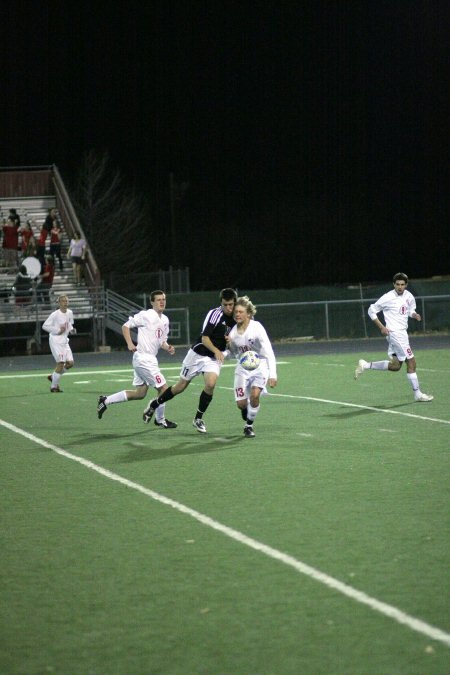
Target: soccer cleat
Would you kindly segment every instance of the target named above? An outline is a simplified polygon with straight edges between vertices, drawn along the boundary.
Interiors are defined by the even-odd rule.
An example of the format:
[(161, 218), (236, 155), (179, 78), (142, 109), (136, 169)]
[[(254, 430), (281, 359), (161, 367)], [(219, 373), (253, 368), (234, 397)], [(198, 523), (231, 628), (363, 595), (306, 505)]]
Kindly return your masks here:
[(63, 391), (58, 385), (57, 387), (53, 387), (50, 389), (51, 393), (63, 393)]
[(193, 427), (199, 432), (202, 433), (206, 433), (207, 430), (205, 424), (203, 420), (199, 418), (195, 418), (192, 423)]
[(99, 395), (97, 409), (98, 418), (101, 419), (104, 413), (106, 412), (107, 408), (105, 401), (107, 397), (105, 395), (101, 395), (100, 397)]
[(245, 437), (251, 438), (256, 436), (252, 426), (250, 425), (246, 425), (243, 432)]
[(415, 397), (415, 401), (418, 402), (429, 402), (433, 400), (435, 398), (431, 395), (428, 395), (424, 393), (421, 393), (416, 396)]
[(365, 361), (366, 360), (360, 359), (357, 367), (355, 370), (354, 379), (356, 380), (363, 372), (368, 366), (369, 364)]
[(52, 375), (48, 375), (47, 378), (48, 381), (51, 382), (52, 382)]
[(151, 420), (154, 414), (155, 410), (151, 406), (153, 402), (156, 399), (153, 399), (148, 405), (145, 409), (143, 413), (143, 420), (145, 424), (148, 424)]
[(167, 420), (163, 420), (162, 422), (158, 422), (155, 418), (154, 423), (155, 425), (162, 428), (166, 428), (170, 429), (173, 428), (177, 428), (177, 423)]

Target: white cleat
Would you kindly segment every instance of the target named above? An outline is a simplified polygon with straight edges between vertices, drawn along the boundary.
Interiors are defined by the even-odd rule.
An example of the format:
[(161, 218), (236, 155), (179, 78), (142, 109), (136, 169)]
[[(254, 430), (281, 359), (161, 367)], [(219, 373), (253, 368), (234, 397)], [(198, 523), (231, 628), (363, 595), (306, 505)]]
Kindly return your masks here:
[(198, 432), (202, 433), (206, 433), (207, 430), (205, 424), (203, 420), (198, 418), (194, 418), (192, 425)]
[(433, 400), (435, 398), (431, 395), (428, 395), (424, 393), (420, 393), (415, 397), (415, 401), (418, 402), (429, 402)]
[(354, 379), (356, 380), (363, 372), (369, 365), (369, 363), (362, 359), (360, 359), (357, 367), (355, 370)]

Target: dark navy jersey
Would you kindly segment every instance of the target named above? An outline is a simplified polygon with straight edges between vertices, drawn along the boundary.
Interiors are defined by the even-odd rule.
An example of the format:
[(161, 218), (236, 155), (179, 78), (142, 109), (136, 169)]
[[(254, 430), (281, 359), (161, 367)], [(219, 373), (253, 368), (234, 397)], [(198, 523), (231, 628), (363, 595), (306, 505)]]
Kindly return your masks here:
[(198, 354), (202, 356), (208, 356), (214, 358), (214, 354), (202, 344), (202, 336), (208, 336), (214, 345), (221, 351), (225, 351), (227, 347), (225, 337), (236, 323), (232, 315), (225, 315), (221, 306), (208, 311), (203, 324), (202, 331), (197, 341), (192, 345), (192, 349)]

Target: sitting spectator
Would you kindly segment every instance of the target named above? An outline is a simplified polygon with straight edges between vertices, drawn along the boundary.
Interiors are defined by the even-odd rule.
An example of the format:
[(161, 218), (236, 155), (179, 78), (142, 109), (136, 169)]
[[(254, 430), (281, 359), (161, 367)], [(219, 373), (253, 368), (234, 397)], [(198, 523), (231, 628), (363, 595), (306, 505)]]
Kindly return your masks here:
[(67, 255), (72, 261), (73, 270), (75, 277), (76, 286), (81, 286), (82, 270), (82, 266), (85, 260), (86, 252), (86, 241), (80, 237), (79, 233), (75, 232), (72, 239), (71, 239)]
[(22, 258), (36, 255), (36, 241), (34, 237), (31, 220), (27, 220), (25, 224), (20, 229), (22, 239), (21, 244)]
[(18, 242), (19, 238), (18, 233), (18, 229), (12, 217), (9, 217), (3, 227), (3, 247), (4, 263), (6, 267), (17, 269), (17, 258)]
[(55, 218), (50, 234), (50, 253), (53, 257), (56, 263), (56, 257), (59, 261), (59, 270), (62, 271), (63, 270), (63, 266), (61, 254), (61, 228)]
[(41, 264), (41, 270), (42, 272), (45, 266), (46, 242), (48, 231), (43, 224), (42, 225), (37, 243), (36, 252), (36, 256), (39, 260)]
[(32, 294), (32, 280), (28, 273), (26, 266), (22, 264), (19, 269), (19, 273), (17, 275), (15, 280), (13, 290), (14, 288), (15, 301), (17, 305), (27, 304), (31, 302)]
[(45, 255), (45, 266), (42, 274), (41, 275), (41, 279), (37, 287), (37, 298), (39, 302), (45, 302), (50, 303), (50, 290), (52, 286), (54, 277), (55, 271), (53, 256), (49, 255)]

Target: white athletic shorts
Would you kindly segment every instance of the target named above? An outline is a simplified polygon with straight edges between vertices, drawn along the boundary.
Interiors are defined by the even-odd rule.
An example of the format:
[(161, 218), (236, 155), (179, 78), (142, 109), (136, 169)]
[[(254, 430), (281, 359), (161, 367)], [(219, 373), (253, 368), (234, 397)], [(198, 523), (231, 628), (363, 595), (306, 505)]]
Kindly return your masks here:
[(391, 358), (395, 354), (397, 358), (400, 362), (404, 362), (406, 359), (410, 359), (414, 357), (412, 350), (409, 343), (409, 337), (407, 331), (398, 331), (396, 332), (390, 332), (386, 337), (388, 344), (388, 354)]
[(236, 367), (234, 379), (234, 391), (235, 401), (249, 399), (252, 386), (262, 389), (261, 394), (267, 394), (266, 386), (269, 375), (268, 365), (265, 361), (261, 360), (259, 367), (252, 371), (247, 371), (239, 365)]
[(133, 364), (134, 372), (133, 385), (138, 386), (147, 385), (158, 389), (167, 383), (164, 376), (161, 372), (159, 366), (156, 356), (135, 352), (133, 353)]
[(73, 354), (69, 344), (68, 340), (63, 342), (59, 340), (59, 336), (49, 335), (49, 345), (53, 356), (56, 363), (65, 362), (74, 362)]
[(215, 359), (208, 356), (202, 356), (198, 354), (190, 348), (183, 361), (180, 374), (180, 378), (187, 381), (190, 381), (197, 376), (203, 373), (207, 373), (212, 372), (219, 376), (222, 364)]

